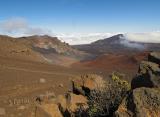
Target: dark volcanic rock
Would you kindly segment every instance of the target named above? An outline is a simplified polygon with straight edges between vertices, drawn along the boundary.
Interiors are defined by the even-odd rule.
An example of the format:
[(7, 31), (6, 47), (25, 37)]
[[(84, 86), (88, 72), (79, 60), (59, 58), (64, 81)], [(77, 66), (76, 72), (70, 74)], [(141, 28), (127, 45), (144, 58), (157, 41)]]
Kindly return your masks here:
[(146, 61), (142, 61), (139, 67), (139, 72), (138, 76), (133, 79), (132, 82), (132, 88), (134, 89), (140, 87), (160, 87), (160, 69), (158, 64)]
[(160, 65), (160, 52), (153, 52), (149, 54), (148, 59), (150, 61), (156, 63)]
[(152, 88), (146, 88), (142, 87), (144, 88), (138, 88), (134, 90), (133, 91), (128, 97), (124, 99), (121, 105), (120, 105), (118, 109), (115, 113), (115, 116), (118, 117), (159, 117), (160, 113), (160, 89)]

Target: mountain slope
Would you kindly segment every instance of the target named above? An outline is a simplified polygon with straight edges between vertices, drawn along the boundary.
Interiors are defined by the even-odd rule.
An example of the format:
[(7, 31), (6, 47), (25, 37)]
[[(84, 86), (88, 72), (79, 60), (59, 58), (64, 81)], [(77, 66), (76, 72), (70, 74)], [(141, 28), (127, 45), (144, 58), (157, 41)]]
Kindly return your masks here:
[(32, 49), (37, 52), (44, 56), (44, 59), (51, 63), (60, 65), (64, 65), (66, 66), (70, 65), (75, 62), (85, 59), (90, 56), (87, 53), (79, 51), (79, 50), (73, 48), (68, 44), (64, 42), (62, 42), (56, 37), (52, 37), (45, 35), (43, 36), (34, 36), (19, 38), (21, 39), (29, 41), (31, 46), (32, 46)]
[(125, 39), (123, 35), (124, 34), (117, 34), (119, 35), (112, 36), (112, 37), (101, 40), (96, 41), (90, 44), (82, 45), (77, 45), (73, 46), (73, 47), (78, 49), (82, 51), (88, 52), (93, 54), (97, 54), (112, 53), (119, 53), (123, 54), (127, 53), (127, 54), (131, 53), (135, 53), (145, 51), (156, 51), (160, 50), (160, 44), (156, 43), (146, 43), (130, 41)]
[(0, 36), (0, 57), (13, 58), (11, 59), (24, 60), (35, 61), (44, 62), (42, 55), (38, 53), (31, 49), (33, 48), (28, 44), (28, 42), (24, 40), (18, 40), (15, 38), (10, 37), (6, 36)]
[(71, 46), (64, 42), (62, 42), (56, 37), (52, 37), (45, 35), (43, 36), (32, 36), (26, 37), (14, 38), (6, 36), (0, 36), (0, 50), (1, 56), (19, 59), (26, 60), (36, 61), (47, 62), (54, 64), (63, 65), (67, 66), (71, 64), (80, 60), (82, 60), (89, 56), (88, 54), (80, 51), (71, 47)]
[(52, 37), (45, 35), (43, 36), (37, 36), (23, 37), (18, 39), (21, 39), (30, 41), (33, 48), (34, 49), (40, 52), (41, 53), (45, 54), (52, 53), (64, 55), (72, 57), (75, 57), (82, 54), (83, 53), (79, 51), (75, 49), (74, 49), (68, 44), (64, 42), (62, 42), (56, 37)]

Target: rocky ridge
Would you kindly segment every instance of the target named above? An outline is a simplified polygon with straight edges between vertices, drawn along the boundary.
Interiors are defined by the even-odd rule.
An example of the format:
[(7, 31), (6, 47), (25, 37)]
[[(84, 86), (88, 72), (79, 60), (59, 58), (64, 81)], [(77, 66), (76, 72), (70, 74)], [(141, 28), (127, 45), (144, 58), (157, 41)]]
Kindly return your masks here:
[(151, 52), (148, 57), (148, 61), (142, 61), (139, 67), (139, 70), (137, 75), (132, 81), (132, 89), (130, 93), (122, 102), (119, 107), (115, 114), (118, 117), (159, 117), (160, 113), (160, 65), (159, 52)]

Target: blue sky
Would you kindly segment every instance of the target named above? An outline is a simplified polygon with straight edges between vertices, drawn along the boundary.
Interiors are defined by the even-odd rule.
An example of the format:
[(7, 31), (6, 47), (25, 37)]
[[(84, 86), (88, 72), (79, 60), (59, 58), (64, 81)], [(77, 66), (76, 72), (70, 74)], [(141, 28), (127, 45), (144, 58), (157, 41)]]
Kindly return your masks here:
[(0, 21), (8, 20), (12, 18), (24, 18), (30, 25), (48, 28), (56, 32), (62, 32), (66, 33), (67, 32), (71, 33), (78, 32), (87, 32), (85, 33), (94, 32), (142, 32), (155, 31), (160, 30), (160, 0), (0, 0)]
[(123, 33), (126, 39), (134, 41), (149, 42), (160, 43), (160, 0), (0, 0), (0, 34), (18, 37), (22, 36), (37, 35), (42, 35), (46, 34), (52, 36), (57, 36), (61, 40), (69, 43), (70, 44), (83, 44), (90, 43), (99, 39), (103, 39), (112, 36), (116, 34)]

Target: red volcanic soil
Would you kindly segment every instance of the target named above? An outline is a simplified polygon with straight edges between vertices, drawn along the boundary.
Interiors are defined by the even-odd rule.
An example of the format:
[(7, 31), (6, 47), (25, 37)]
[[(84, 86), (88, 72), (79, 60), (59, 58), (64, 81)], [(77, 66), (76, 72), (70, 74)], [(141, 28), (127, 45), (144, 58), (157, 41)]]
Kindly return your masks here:
[(82, 62), (74, 64), (74, 66), (79, 66), (95, 69), (104, 71), (110, 73), (114, 71), (118, 71), (126, 74), (136, 74), (136, 72), (137, 72), (140, 61), (147, 59), (148, 52), (141, 52), (143, 53), (133, 54), (128, 54), (128, 56), (125, 52), (125, 54), (105, 54), (100, 56), (93, 60), (87, 61)]

